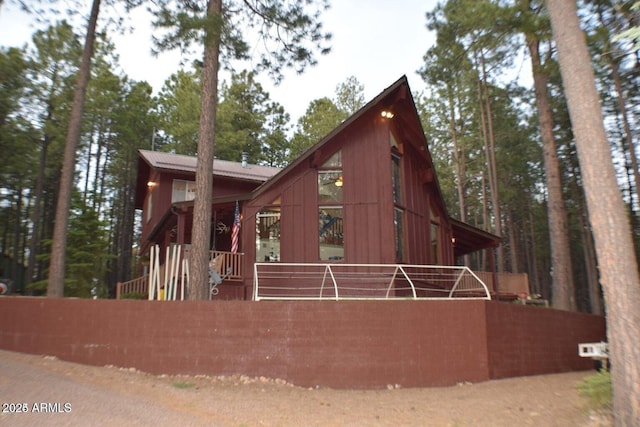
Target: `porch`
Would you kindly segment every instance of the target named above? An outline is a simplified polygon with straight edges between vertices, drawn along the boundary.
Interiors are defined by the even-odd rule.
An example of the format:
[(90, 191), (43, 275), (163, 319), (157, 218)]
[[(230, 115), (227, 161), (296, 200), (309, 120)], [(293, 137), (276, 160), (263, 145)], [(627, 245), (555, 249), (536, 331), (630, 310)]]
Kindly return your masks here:
[[(214, 295), (212, 299), (377, 299), (410, 298), (414, 299), (471, 298), (526, 301), (530, 293), (527, 273), (496, 273), (471, 270), (461, 266), (392, 265), (328, 263), (293, 264), (289, 263), (255, 263), (249, 277), (243, 270), (244, 253), (210, 250), (210, 261), (221, 256), (222, 262), (217, 272), (221, 276), (225, 276), (222, 288), (228, 290), (220, 295)], [(149, 299), (149, 274), (145, 275), (126, 282), (117, 282), (116, 299), (134, 298), (139, 299)], [(185, 294), (180, 288), (185, 280), (179, 280), (165, 262), (159, 269), (160, 283), (167, 283), (166, 277), (172, 276), (176, 287), (173, 298), (166, 294), (155, 295), (150, 299), (183, 299)], [(253, 288), (250, 292), (244, 290), (246, 280), (252, 278)], [(183, 258), (189, 260), (189, 251), (185, 250)], [(189, 276), (188, 268), (179, 275)]]
[[(219, 274), (226, 273), (225, 282), (235, 283), (236, 285), (242, 282), (244, 276), (242, 263), (244, 254), (224, 251), (211, 250), (209, 257), (210, 261), (221, 256), (222, 262), (220, 268)], [(116, 299), (149, 299), (149, 275), (147, 270), (144, 275), (126, 282), (117, 282), (116, 287)], [(159, 269), (160, 283), (166, 284), (172, 274), (170, 267), (171, 262), (164, 262)], [(182, 286), (183, 281), (176, 281), (178, 286), (175, 293), (178, 295), (182, 294), (180, 287)], [(161, 295), (151, 299), (173, 299), (166, 295)], [(189, 249), (184, 251), (183, 258), (189, 260)], [(181, 275), (188, 277), (190, 272), (187, 268)], [(171, 254), (168, 252), (165, 258), (170, 258)]]

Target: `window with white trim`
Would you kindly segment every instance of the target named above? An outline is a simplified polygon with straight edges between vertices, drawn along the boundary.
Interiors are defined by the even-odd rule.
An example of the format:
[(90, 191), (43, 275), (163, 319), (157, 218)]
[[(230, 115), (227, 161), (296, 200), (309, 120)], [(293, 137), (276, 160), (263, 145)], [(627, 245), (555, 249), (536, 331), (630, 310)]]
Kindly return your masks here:
[(195, 181), (191, 181), (176, 179), (174, 179), (172, 185), (172, 194), (171, 203), (181, 202), (186, 201), (195, 200)]
[(275, 262), (280, 261), (280, 232), (281, 208), (277, 206), (263, 208), (256, 216), (256, 262)]

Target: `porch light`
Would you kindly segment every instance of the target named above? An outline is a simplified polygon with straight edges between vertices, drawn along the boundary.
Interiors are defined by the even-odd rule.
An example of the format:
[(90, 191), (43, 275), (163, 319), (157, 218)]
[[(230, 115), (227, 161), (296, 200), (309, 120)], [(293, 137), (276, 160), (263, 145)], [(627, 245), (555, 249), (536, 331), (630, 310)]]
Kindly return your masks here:
[(340, 187), (344, 186), (343, 185), (343, 178), (341, 174), (334, 182), (335, 186)]
[(390, 119), (394, 117), (394, 113), (391, 113), (393, 112), (387, 110), (383, 110), (381, 113), (381, 116), (384, 118)]

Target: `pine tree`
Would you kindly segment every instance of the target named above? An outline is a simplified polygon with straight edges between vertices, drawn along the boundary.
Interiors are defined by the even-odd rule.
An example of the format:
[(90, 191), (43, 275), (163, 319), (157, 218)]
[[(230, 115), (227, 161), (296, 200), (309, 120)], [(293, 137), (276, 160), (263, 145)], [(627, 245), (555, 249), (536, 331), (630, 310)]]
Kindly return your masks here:
[(607, 137), (604, 126), (599, 96), (584, 34), (580, 27), (575, 2), (566, 0), (547, 0), (554, 39), (557, 45), (559, 61), (578, 152), (591, 224), (593, 228), (596, 250), (607, 309), (607, 321), (612, 375), (614, 424), (621, 426), (635, 426), (640, 418), (640, 341), (638, 337), (640, 333), (640, 280), (637, 261), (634, 254), (631, 228), (617, 184)]
[(190, 299), (208, 299), (208, 271), (211, 225), (212, 171), (213, 167), (218, 89), (218, 73), (221, 59), (224, 64), (231, 58), (242, 59), (249, 58), (250, 47), (243, 37), (243, 32), (255, 30), (264, 49), (258, 59), (258, 70), (267, 70), (276, 81), (282, 79), (282, 72), (285, 67), (292, 67), (301, 73), (307, 66), (315, 64), (314, 50), (318, 48), (322, 54), (330, 51), (326, 44), (331, 35), (323, 33), (319, 18), (321, 11), (329, 6), (326, 1), (321, 1), (315, 11), (308, 11), (313, 6), (312, 2), (283, 1), (230, 0), (226, 1), (218, 0), (184, 2), (168, 0), (159, 0), (157, 5), (155, 26), (170, 30), (157, 43), (159, 49), (181, 48), (186, 51), (194, 43), (203, 47), (202, 74), (202, 97), (197, 149), (196, 185), (192, 234)]

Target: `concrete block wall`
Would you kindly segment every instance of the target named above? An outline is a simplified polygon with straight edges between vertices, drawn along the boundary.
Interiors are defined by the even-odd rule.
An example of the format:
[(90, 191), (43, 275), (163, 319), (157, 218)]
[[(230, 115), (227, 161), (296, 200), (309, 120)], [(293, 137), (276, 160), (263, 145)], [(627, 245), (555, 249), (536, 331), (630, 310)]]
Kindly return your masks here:
[(604, 321), (601, 317), (485, 301), (197, 301), (166, 301), (54, 299), (21, 297), (1, 297), (0, 302), (0, 349), (55, 356), (65, 360), (86, 364), (131, 367), (154, 374), (244, 375), (277, 378), (305, 387), (362, 388), (382, 388), (390, 384), (412, 387), (449, 385), (464, 381), (476, 382), (497, 378), (584, 369), (589, 369), (591, 362), (577, 356), (577, 343), (604, 339)]
[(486, 306), (487, 349), (490, 361), (490, 378), (499, 378), (550, 373), (593, 368), (596, 364), (589, 358), (578, 357), (578, 343), (606, 341), (606, 327), (603, 317), (582, 313), (576, 313), (531, 306), (524, 306), (515, 304), (491, 303)]

